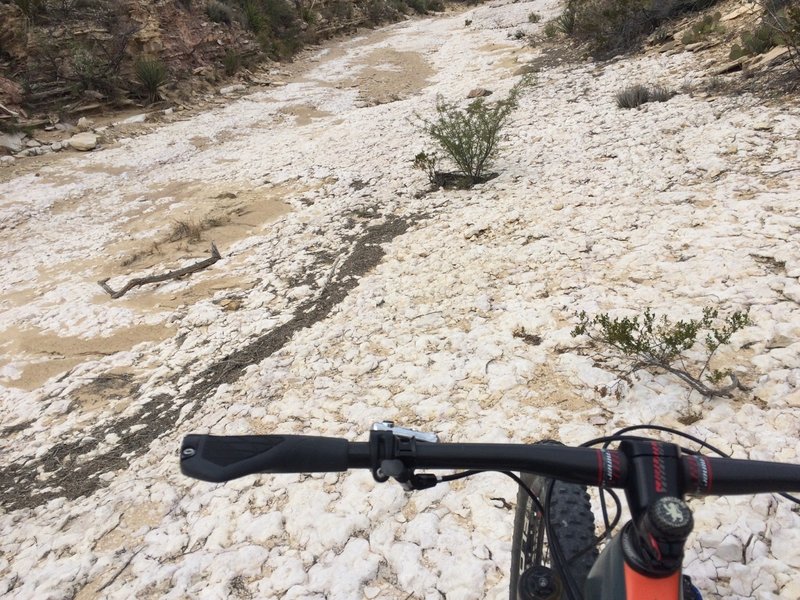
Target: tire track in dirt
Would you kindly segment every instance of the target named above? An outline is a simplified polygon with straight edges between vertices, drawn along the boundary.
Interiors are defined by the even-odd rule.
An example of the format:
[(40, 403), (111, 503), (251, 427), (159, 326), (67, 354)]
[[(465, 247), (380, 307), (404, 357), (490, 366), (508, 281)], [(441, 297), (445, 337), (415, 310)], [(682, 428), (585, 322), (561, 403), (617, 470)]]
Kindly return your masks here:
[[(427, 215), (413, 215), (405, 217), (389, 216), (382, 222), (367, 228), (363, 234), (347, 238), (342, 242), (346, 246), (352, 245), (352, 250), (318, 296), (299, 305), (291, 319), (211, 365), (200, 373), (195, 384), (183, 395), (174, 398), (167, 394), (160, 394), (144, 404), (139, 412), (111, 423), (104, 424), (84, 433), (79, 440), (55, 444), (41, 457), (17, 461), (5, 466), (0, 474), (0, 505), (7, 511), (38, 507), (54, 498), (64, 497), (71, 500), (91, 494), (107, 484), (100, 475), (129, 467), (132, 460), (146, 452), (152, 442), (174, 428), (177, 423), (181, 410), (187, 403), (194, 402), (196, 408), (213, 395), (218, 386), (235, 382), (248, 366), (257, 364), (282, 348), (297, 332), (325, 319), (331, 312), (358, 284), (359, 280), (381, 262), (385, 254), (383, 246), (402, 234)], [(80, 457), (96, 450), (109, 434), (121, 437), (110, 452), (104, 452), (84, 462), (79, 461)]]

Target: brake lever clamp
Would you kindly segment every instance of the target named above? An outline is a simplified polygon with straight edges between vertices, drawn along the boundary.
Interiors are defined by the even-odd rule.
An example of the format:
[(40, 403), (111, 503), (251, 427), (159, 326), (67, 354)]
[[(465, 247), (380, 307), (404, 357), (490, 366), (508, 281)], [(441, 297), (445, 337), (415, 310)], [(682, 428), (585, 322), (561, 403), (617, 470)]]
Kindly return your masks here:
[(391, 477), (398, 481), (406, 491), (431, 488), (438, 483), (438, 478), (433, 475), (424, 474), (420, 475), (414, 474), (414, 459), (416, 455), (416, 446), (418, 441), (422, 443), (433, 443), (438, 442), (438, 437), (434, 434), (416, 431), (408, 428), (396, 427), (392, 421), (384, 421), (373, 424), (370, 433), (369, 445), (370, 455), (370, 465), (373, 478), (378, 482), (385, 482)]

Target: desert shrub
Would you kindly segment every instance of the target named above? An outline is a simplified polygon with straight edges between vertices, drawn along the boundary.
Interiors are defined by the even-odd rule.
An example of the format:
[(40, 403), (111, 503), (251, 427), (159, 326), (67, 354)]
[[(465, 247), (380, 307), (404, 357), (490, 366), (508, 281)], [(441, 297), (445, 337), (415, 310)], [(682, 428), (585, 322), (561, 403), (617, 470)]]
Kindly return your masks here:
[(380, 23), (389, 19), (398, 12), (398, 10), (389, 5), (386, 0), (370, 0), (370, 1), (366, 8), (367, 15), (371, 23)]
[(544, 28), (544, 33), (547, 39), (551, 39), (555, 37), (558, 33), (559, 29), (555, 21), (549, 21)]
[[(609, 352), (622, 363), (623, 377), (641, 369), (665, 371), (674, 375), (705, 396), (727, 396), (740, 385), (732, 371), (719, 371), (710, 368), (711, 359), (720, 347), (729, 343), (734, 333), (752, 324), (746, 311), (737, 311), (724, 318), (719, 317), (719, 308), (708, 307), (703, 310), (702, 318), (673, 322), (665, 315), (659, 317), (649, 308), (632, 317), (612, 317), (605, 313), (590, 317), (583, 311), (578, 316), (579, 322), (572, 332), (572, 337), (587, 336), (594, 347), (604, 355)], [(716, 387), (727, 378), (731, 383), (725, 387)]]
[(649, 101), (650, 95), (649, 87), (639, 84), (638, 84), (627, 87), (616, 94), (616, 100), (618, 108), (627, 108), (625, 109), (635, 108)]
[(436, 168), (438, 161), (438, 156), (433, 153), (429, 154), (423, 151), (419, 153), (415, 156), (413, 164), (414, 168), (423, 171), (426, 175), (429, 181), (434, 186), (439, 188), (442, 184), (442, 180)]
[(650, 88), (650, 95), (649, 102), (665, 102), (672, 98), (676, 93), (665, 86), (657, 85)]
[(228, 49), (223, 58), (223, 63), (225, 74), (231, 76), (238, 72), (241, 67), (241, 56), (235, 49)]
[(82, 89), (91, 89), (99, 87), (105, 75), (105, 66), (102, 61), (100, 56), (90, 48), (82, 46), (75, 46), (72, 52), (72, 73)]
[(469, 186), (481, 181), (486, 169), (497, 154), (500, 133), (518, 104), (518, 97), (523, 85), (530, 84), (526, 81), (515, 86), (506, 98), (493, 103), (486, 103), (483, 98), (475, 99), (463, 109), (439, 97), (436, 104), (436, 116), (432, 119), (419, 118), (420, 122), (419, 126), (455, 164), (467, 180)]
[(664, 86), (656, 86), (650, 87), (640, 84), (636, 84), (625, 88), (616, 94), (616, 102), (618, 107), (627, 109), (636, 108), (648, 102), (665, 102), (676, 94)]
[(192, 0), (177, 0), (177, 3), (185, 9), (187, 10), (191, 10), (192, 4)]
[(673, 39), (673, 37), (668, 28), (663, 26), (659, 26), (652, 34), (651, 39), (654, 44), (663, 44)]
[(206, 13), (211, 21), (219, 23), (230, 24), (234, 21), (235, 13), (231, 7), (217, 0), (209, 0), (206, 5)]
[(405, 0), (407, 5), (415, 12), (419, 14), (427, 14), (427, 4), (426, 0)]
[(157, 59), (146, 59), (138, 59), (134, 67), (135, 75), (137, 80), (142, 86), (147, 94), (148, 103), (154, 103), (158, 97), (158, 88), (165, 83), (167, 76), (167, 69), (163, 62)]
[[(261, 7), (271, 28), (276, 32), (284, 32), (288, 30), (295, 31), (296, 15), (293, 5), (285, 0), (262, 0)], [(347, 3), (338, 2), (337, 5), (341, 5), (350, 6), (350, 14), (353, 8)]]
[(762, 22), (752, 30), (742, 32), (740, 36), (741, 44), (734, 44), (730, 53), (730, 58), (734, 60), (743, 56), (753, 56), (761, 54), (782, 43), (782, 39), (779, 31), (774, 27), (764, 22)]
[(643, 36), (652, 32), (665, 20), (685, 12), (705, 9), (713, 5), (717, 0), (661, 0), (657, 3), (650, 0), (568, 0), (564, 14), (574, 21), (568, 33), (578, 39), (587, 41), (596, 53), (601, 56), (615, 54), (635, 46)]
[(554, 24), (557, 30), (558, 31), (564, 34), (569, 35), (574, 32), (576, 23), (576, 17), (575, 12), (568, 7), (565, 11), (554, 20)]
[(443, 0), (428, 0), (427, 5), (428, 9), (435, 12), (440, 12), (444, 10), (445, 6)]
[(528, 15), (528, 22), (531, 23), (538, 23), (540, 22), (542, 17), (538, 13), (534, 12), (530, 12)]
[(14, 2), (31, 22), (35, 22), (39, 16), (43, 14), (47, 10), (47, 6), (45, 0), (14, 0)]
[(800, 6), (794, 5), (785, 9), (785, 18), (778, 23), (783, 40), (790, 50), (793, 64), (797, 71), (800, 72)]
[(719, 23), (721, 16), (720, 12), (713, 15), (706, 15), (698, 22), (693, 24), (690, 29), (683, 35), (681, 40), (684, 45), (696, 43), (705, 40), (710, 34), (724, 32), (724, 28)]
[(243, 26), (257, 34), (261, 32), (267, 25), (266, 19), (257, 3), (251, 0), (247, 0), (242, 5)]

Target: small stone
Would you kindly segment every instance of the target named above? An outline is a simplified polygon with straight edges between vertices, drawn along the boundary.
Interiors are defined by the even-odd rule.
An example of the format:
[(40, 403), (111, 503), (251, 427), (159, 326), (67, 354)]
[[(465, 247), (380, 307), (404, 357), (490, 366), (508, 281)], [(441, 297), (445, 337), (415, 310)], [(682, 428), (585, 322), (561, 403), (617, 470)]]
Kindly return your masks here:
[(5, 166), (9, 166), (13, 165), (16, 160), (13, 156), (2, 156), (4, 157), (0, 157), (0, 165)]
[(142, 114), (134, 115), (123, 120), (118, 123), (120, 124), (132, 124), (141, 123), (145, 122), (147, 118), (147, 113)]
[(68, 140), (69, 145), (76, 150), (81, 151), (89, 151), (93, 149), (97, 146), (97, 136), (91, 133), (86, 132), (77, 134)]
[(518, 68), (514, 71), (513, 75), (518, 76), (522, 76), (539, 72), (534, 66), (530, 65), (523, 65)]
[(553, 210), (558, 211), (562, 210), (564, 208), (564, 204), (561, 202), (557, 202), (552, 205)]
[(765, 121), (759, 121), (753, 124), (753, 129), (756, 131), (770, 131), (774, 128), (771, 124)]
[(174, 109), (172, 108), (168, 108), (163, 111), (163, 114), (167, 116), (171, 115), (174, 113)]
[(60, 142), (55, 142), (50, 145), (51, 150), (55, 152), (62, 150), (63, 146), (64, 145)]
[(92, 128), (93, 122), (86, 117), (81, 117), (77, 123), (77, 127), (79, 131), (83, 132), (87, 131)]
[(740, 16), (754, 12), (755, 8), (753, 4), (749, 4), (740, 7), (731, 12), (726, 14), (720, 18), (720, 21), (723, 22), (729, 21), (737, 18)]
[(366, 586), (363, 591), (366, 598), (372, 600), (380, 595), (381, 589), (377, 587)]
[(468, 93), (467, 98), (475, 98), (490, 96), (493, 92), (484, 88), (474, 88)]
[(26, 147), (31, 148), (39, 148), (41, 145), (41, 143), (34, 139), (33, 139), (26, 141)]
[(227, 86), (220, 89), (220, 94), (225, 95), (231, 94), (237, 92), (243, 91), (247, 89), (246, 85), (242, 84), (235, 84), (233, 85)]

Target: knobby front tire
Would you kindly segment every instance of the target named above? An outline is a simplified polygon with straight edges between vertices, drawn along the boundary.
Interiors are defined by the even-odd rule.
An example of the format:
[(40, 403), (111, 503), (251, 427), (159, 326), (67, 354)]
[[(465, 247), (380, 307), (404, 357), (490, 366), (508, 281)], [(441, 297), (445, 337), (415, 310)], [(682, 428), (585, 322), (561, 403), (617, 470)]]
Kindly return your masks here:
[[(594, 548), (578, 556), (595, 541), (594, 517), (585, 486), (554, 481), (549, 507), (547, 503), (547, 492), (549, 484), (553, 480), (525, 473), (520, 477), (540, 499), (550, 516), (551, 524), (571, 573), (578, 587), (582, 591), (589, 572), (597, 557), (598, 549)], [(523, 488), (519, 486), (512, 542), (512, 552), (509, 600), (518, 600), (518, 584), (520, 576), (527, 568), (538, 565), (551, 566), (549, 552), (545, 542), (544, 521), (536, 506)]]

